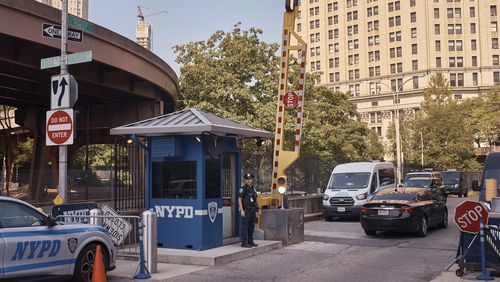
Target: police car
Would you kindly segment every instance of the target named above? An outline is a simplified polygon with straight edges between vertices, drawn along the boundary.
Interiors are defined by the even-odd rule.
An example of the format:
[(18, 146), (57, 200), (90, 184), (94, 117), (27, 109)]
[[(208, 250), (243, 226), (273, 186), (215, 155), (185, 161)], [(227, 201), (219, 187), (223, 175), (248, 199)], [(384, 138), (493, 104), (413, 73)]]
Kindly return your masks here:
[(116, 249), (106, 231), (99, 226), (84, 224), (71, 224), (67, 225), (57, 222), (52, 218), (42, 213), (31, 205), (20, 200), (0, 196), (0, 280), (29, 281), (29, 280), (58, 278), (66, 276), (74, 281), (90, 281), (97, 244), (102, 246), (106, 270), (115, 269)]

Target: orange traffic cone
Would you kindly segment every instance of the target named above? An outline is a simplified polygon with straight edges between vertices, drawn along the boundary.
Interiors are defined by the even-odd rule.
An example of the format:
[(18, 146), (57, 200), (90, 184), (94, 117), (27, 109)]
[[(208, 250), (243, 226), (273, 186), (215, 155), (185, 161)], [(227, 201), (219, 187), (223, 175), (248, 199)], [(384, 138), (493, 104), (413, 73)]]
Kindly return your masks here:
[(102, 252), (102, 248), (99, 244), (98, 246), (97, 244), (96, 251), (94, 262), (94, 267), (93, 269), (91, 282), (106, 282), (106, 275), (105, 271), (104, 260)]

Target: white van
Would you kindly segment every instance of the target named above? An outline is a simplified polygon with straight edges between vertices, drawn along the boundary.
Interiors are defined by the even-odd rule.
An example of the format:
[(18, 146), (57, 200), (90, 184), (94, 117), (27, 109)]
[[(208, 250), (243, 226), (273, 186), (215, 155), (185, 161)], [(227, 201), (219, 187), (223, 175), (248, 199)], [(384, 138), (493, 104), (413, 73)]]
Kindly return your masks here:
[(355, 162), (353, 163), (339, 164), (333, 170), (329, 181), (324, 193), (323, 204), (323, 213), (325, 220), (330, 221), (334, 217), (355, 217), (359, 216), (359, 207), (366, 203), (369, 197), (377, 191), (389, 188), (396, 188), (395, 173), (394, 165), (390, 162)]

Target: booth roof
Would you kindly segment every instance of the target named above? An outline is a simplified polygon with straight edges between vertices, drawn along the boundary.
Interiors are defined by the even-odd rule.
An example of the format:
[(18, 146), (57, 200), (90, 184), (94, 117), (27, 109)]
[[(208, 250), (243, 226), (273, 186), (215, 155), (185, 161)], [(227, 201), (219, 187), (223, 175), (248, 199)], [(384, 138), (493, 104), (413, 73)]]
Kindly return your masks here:
[(245, 138), (273, 138), (273, 133), (238, 123), (228, 119), (222, 118), (213, 114), (193, 108), (187, 109), (148, 119), (113, 128), (109, 131), (111, 135), (125, 135), (154, 136), (177, 135), (212, 133), (218, 135), (228, 135), (237, 136)]

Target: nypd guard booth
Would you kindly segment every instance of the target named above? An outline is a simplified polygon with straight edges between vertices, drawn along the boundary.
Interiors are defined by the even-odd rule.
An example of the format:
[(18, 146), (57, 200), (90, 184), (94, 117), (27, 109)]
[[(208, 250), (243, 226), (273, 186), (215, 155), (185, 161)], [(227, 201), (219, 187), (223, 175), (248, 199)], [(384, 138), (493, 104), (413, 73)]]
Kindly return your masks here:
[(201, 250), (222, 246), (225, 238), (238, 237), (238, 218), (237, 195), (241, 181), (240, 154), (242, 138), (273, 138), (272, 133), (234, 122), (200, 110), (192, 108), (160, 116), (111, 129), (111, 135), (129, 135), (138, 143), (136, 136), (147, 137), (146, 176), (147, 186), (144, 205), (157, 213), (158, 247)]

